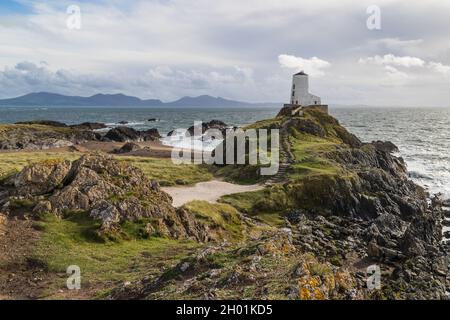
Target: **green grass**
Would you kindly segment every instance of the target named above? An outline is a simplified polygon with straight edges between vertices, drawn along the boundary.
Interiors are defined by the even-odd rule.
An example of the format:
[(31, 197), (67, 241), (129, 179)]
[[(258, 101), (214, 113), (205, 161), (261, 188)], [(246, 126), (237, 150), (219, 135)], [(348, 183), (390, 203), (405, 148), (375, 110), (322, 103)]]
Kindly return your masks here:
[(211, 232), (217, 233), (220, 237), (231, 241), (236, 240), (242, 240), (245, 235), (245, 227), (242, 222), (236, 209), (230, 205), (222, 203), (214, 204), (204, 201), (192, 201), (183, 206), (192, 214), (196, 220), (204, 223), (209, 226)]
[[(43, 231), (35, 252), (34, 259), (41, 262), (52, 272), (65, 273), (68, 266), (77, 265), (81, 269), (83, 285), (87, 287), (105, 286), (117, 281), (132, 281), (145, 274), (154, 272), (158, 273), (162, 267), (167, 266), (179, 259), (184, 258), (196, 248), (199, 244), (189, 241), (178, 241), (161, 238), (155, 238), (145, 239), (137, 237), (126, 241), (102, 242), (96, 235), (96, 231), (99, 225), (84, 214), (72, 214), (68, 219), (60, 219), (52, 215), (43, 216), (40, 221), (35, 223), (35, 229)], [(64, 280), (59, 279), (54, 284), (56, 288), (64, 286)]]
[(146, 176), (159, 182), (163, 186), (188, 185), (213, 179), (213, 175), (207, 165), (183, 165), (175, 164), (169, 159), (163, 159), (125, 156), (123, 157), (115, 157), (120, 160), (126, 161), (142, 170), (146, 175)]
[(285, 224), (283, 215), (288, 211), (291, 206), (284, 190), (278, 187), (274, 187), (270, 188), (267, 188), (263, 190), (252, 192), (241, 193), (223, 196), (218, 202), (229, 204), (241, 212), (250, 215), (255, 219), (265, 223), (271, 226), (281, 227)]
[(20, 130), (23, 131), (31, 131), (29, 132), (36, 131), (41, 131), (48, 132), (50, 131), (64, 133), (70, 133), (74, 130), (73, 129), (69, 127), (57, 127), (35, 124), (4, 124), (0, 125), (0, 134), (7, 134), (12, 131)]
[[(117, 157), (117, 159), (125, 161), (139, 168), (151, 179), (159, 181), (162, 186), (185, 185), (194, 184), (198, 182), (207, 181), (213, 179), (213, 175), (208, 166), (198, 165), (176, 165), (169, 159), (146, 158), (140, 157)], [(24, 167), (31, 164), (51, 160), (77, 160), (82, 154), (69, 152), (64, 153), (50, 152), (6, 152), (0, 154), (0, 180), (20, 170)]]
[(265, 198), (265, 192), (262, 190), (259, 191), (240, 193), (230, 195), (226, 195), (222, 197), (219, 201), (220, 202), (228, 204), (232, 206), (241, 212), (247, 214), (254, 214), (254, 204)]
[(0, 179), (15, 172), (20, 171), (24, 167), (31, 164), (51, 160), (75, 160), (81, 157), (79, 153), (68, 153), (46, 152), (7, 152), (5, 153), (0, 153)]

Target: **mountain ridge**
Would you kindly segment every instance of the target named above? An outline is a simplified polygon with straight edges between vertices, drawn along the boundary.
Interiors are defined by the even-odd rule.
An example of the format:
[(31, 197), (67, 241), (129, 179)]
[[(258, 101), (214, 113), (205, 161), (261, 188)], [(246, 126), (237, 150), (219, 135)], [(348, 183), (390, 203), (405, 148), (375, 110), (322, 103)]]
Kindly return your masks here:
[(208, 95), (204, 95), (193, 97), (186, 96), (171, 102), (164, 102), (158, 99), (141, 99), (137, 97), (126, 95), (121, 93), (113, 94), (107, 94), (99, 93), (88, 97), (63, 95), (61, 94), (46, 92), (35, 92), (13, 98), (5, 99), (0, 99), (0, 106), (62, 106), (60, 107), (69, 106), (75, 107), (82, 106), (91, 107), (100, 106), (123, 107), (242, 107), (278, 105), (278, 103), (253, 103), (227, 99), (220, 97), (215, 97)]

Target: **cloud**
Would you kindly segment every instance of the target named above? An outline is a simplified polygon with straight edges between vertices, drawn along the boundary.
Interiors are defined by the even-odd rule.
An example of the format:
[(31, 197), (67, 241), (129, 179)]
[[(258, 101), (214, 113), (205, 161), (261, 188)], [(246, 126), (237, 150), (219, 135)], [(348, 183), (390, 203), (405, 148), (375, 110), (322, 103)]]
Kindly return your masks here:
[(290, 55), (283, 54), (278, 56), (279, 63), (282, 67), (292, 69), (297, 72), (302, 70), (304, 71), (313, 77), (319, 77), (324, 75), (326, 73), (322, 70), (328, 68), (332, 65), (330, 63), (324, 60), (314, 57), (307, 59)]
[(425, 61), (419, 58), (415, 57), (405, 56), (400, 57), (392, 54), (387, 54), (383, 56), (377, 55), (373, 57), (364, 58), (360, 58), (359, 63), (364, 64), (372, 64), (389, 66), (406, 67), (404, 68), (417, 67), (422, 67), (425, 65)]
[(383, 66), (388, 75), (393, 79), (402, 80), (402, 81), (411, 78), (411, 73), (409, 76), (407, 73), (399, 71), (397, 68), (402, 67), (406, 69), (416, 67), (421, 69), (421, 73), (428, 71), (435, 72), (445, 75), (450, 75), (450, 66), (443, 64), (439, 62), (430, 61), (428, 62), (417, 57), (405, 56), (399, 57), (392, 54), (387, 54), (383, 56), (377, 55), (373, 57), (361, 58), (358, 60), (359, 64), (370, 64), (374, 65)]
[[(290, 72), (303, 69), (314, 77), (311, 81), (311, 91), (323, 97), (327, 103), (415, 104), (422, 99), (431, 104), (443, 104), (450, 99), (446, 75), (450, 64), (448, 40), (450, 2), (439, 0), (413, 0), (406, 2), (399, 0), (379, 0), (377, 4), (382, 8), (382, 32), (373, 32), (366, 29), (366, 8), (374, 1), (360, 0), (356, 6), (352, 0), (333, 1), (329, 0), (304, 1), (292, 0), (279, 1), (255, 0), (215, 0), (213, 7), (210, 0), (142, 0), (128, 1), (106, 0), (89, 1), (53, 0), (18, 0), (26, 9), (8, 14), (0, 10), (0, 98), (36, 91), (55, 91), (66, 94), (88, 95), (99, 92), (122, 92), (145, 98), (157, 98), (169, 100), (186, 95), (208, 94), (247, 101), (285, 101), (289, 99)], [(70, 30), (66, 28), (67, 5), (78, 3), (81, 9), (82, 30)]]
[(394, 38), (384, 38), (372, 40), (369, 41), (369, 46), (373, 49), (379, 49), (385, 51), (407, 51), (418, 47), (424, 44), (424, 39), (416, 39), (404, 40), (396, 37)]
[(164, 66), (156, 66), (152, 68), (140, 70), (122, 75), (104, 72), (94, 74), (65, 69), (52, 70), (50, 65), (44, 62), (38, 64), (24, 60), (11, 67), (7, 67), (0, 71), (0, 95), (4, 97), (13, 97), (31, 92), (46, 91), (64, 94), (85, 96), (101, 92), (108, 93), (115, 93), (120, 92), (146, 98), (159, 98), (165, 100), (174, 100), (186, 95), (210, 94), (212, 92), (217, 92), (223, 96), (229, 96), (243, 88), (251, 92), (257, 87), (254, 82), (252, 69), (239, 67), (207, 69), (203, 68), (188, 68)]
[[(391, 85), (401, 85), (412, 79), (412, 77), (406, 73), (398, 70), (397, 68), (388, 65), (384, 67), (387, 75), (388, 84)], [(387, 83), (383, 84), (386, 85), (386, 84)]]
[(428, 65), (429, 68), (439, 73), (446, 75), (450, 75), (450, 66), (435, 62), (430, 62)]

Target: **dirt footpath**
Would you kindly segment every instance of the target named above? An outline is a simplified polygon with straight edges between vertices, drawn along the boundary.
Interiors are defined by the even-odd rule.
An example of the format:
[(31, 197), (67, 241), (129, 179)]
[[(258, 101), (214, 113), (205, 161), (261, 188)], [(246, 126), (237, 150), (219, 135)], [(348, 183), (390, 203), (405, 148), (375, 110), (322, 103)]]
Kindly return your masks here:
[(264, 186), (259, 184), (253, 185), (239, 185), (216, 180), (199, 183), (193, 186), (179, 187), (169, 187), (161, 188), (173, 197), (173, 204), (175, 207), (179, 207), (186, 203), (196, 200), (201, 200), (215, 203), (221, 196), (238, 193), (257, 191), (264, 189)]

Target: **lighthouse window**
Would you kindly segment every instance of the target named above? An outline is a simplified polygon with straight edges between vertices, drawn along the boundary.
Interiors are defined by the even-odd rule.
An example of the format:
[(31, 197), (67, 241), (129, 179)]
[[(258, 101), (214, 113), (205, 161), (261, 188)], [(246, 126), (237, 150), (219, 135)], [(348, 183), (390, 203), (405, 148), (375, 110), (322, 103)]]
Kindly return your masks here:
[(295, 90), (295, 84), (293, 84), (293, 90)]
[(292, 96), (295, 96), (295, 91), (292, 91)]

